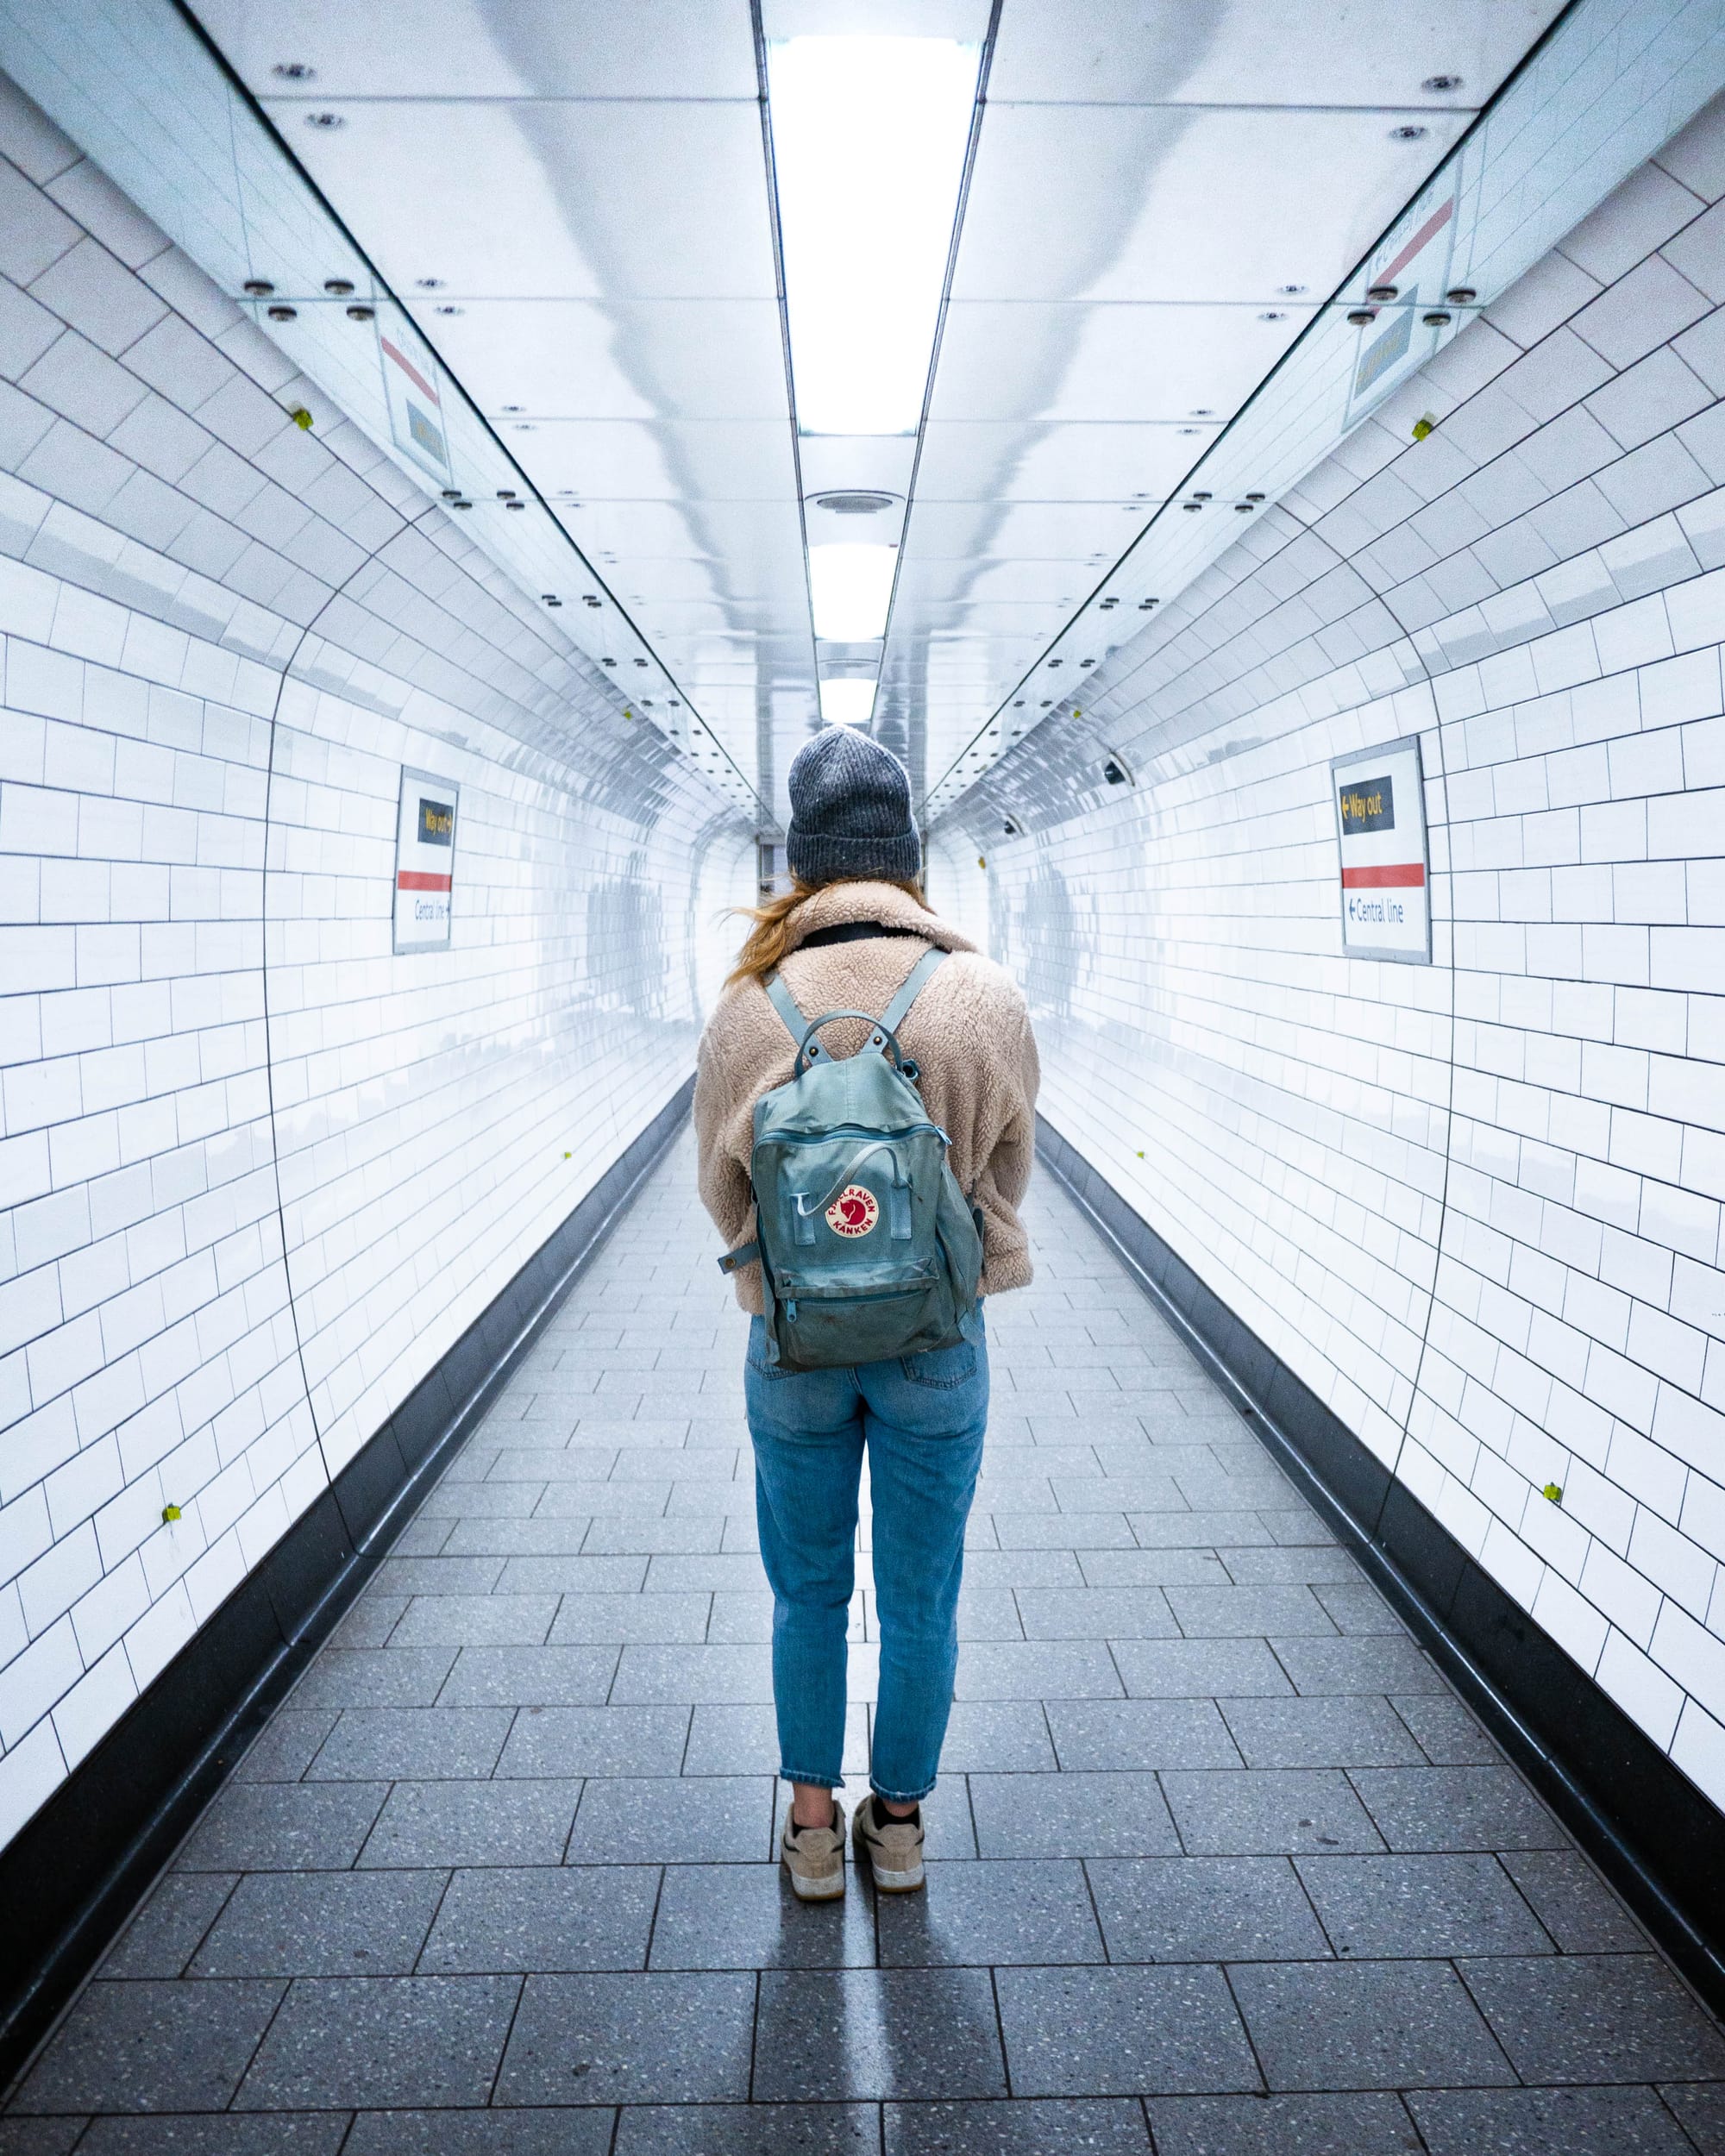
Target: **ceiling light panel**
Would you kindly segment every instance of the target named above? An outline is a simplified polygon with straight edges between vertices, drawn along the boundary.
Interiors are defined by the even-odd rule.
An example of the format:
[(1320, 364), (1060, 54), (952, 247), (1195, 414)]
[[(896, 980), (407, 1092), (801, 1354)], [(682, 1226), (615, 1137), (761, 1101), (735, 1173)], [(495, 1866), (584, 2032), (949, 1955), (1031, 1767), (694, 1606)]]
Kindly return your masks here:
[(819, 684), (820, 714), (825, 724), (867, 727), (873, 714), (877, 688), (874, 678), (824, 678)]
[(896, 549), (885, 544), (839, 543), (810, 548), (808, 573), (816, 638), (852, 642), (877, 639), (884, 634), (896, 561)]
[(799, 428), (814, 434), (893, 435), (913, 431), (921, 412), (975, 99), (979, 48), (970, 42), (939, 37), (802, 35), (773, 42), (768, 52), (769, 111)]

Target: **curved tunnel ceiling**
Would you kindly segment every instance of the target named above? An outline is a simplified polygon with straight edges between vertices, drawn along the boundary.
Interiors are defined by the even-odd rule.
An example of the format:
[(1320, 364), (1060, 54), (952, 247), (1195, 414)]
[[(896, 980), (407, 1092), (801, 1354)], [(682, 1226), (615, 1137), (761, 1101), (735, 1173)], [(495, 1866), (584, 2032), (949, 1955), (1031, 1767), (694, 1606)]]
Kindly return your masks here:
[[(198, 0), (200, 21), (719, 738), (781, 814), (787, 762), (817, 720), (817, 674), (881, 675), (873, 724), (933, 787), (1023, 675), (1560, 9), (1556, 0), (1382, 0), (1308, 12), (1264, 0), (1005, 0), (991, 17), (985, 0), (680, 0), (652, 18), (596, 0), (401, 0), (369, 10), (330, 0)], [(798, 436), (789, 385), (762, 87), (768, 41), (862, 31), (974, 41), (986, 92), (921, 429), (898, 436)], [(886, 638), (816, 650), (805, 549), (863, 532), (900, 549)], [(871, 512), (819, 506), (815, 497), (869, 490), (888, 498)]]

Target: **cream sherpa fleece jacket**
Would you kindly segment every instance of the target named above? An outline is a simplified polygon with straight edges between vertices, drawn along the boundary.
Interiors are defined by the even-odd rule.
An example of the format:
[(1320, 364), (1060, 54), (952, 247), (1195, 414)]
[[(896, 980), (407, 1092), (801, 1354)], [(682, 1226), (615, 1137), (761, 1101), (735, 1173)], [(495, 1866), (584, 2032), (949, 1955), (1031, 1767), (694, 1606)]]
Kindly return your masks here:
[[(900, 1032), (904, 1052), (920, 1065), (919, 1089), (931, 1116), (950, 1136), (950, 1163), (963, 1190), (984, 1213), (984, 1294), (1026, 1285), (1032, 1276), (1026, 1238), (1015, 1211), (1027, 1187), (1033, 1151), (1033, 1112), (1040, 1072), (1025, 1000), (1008, 975), (958, 932), (891, 884), (846, 881), (823, 887), (792, 918), (793, 943), (781, 975), (806, 1015), (849, 1007), (880, 1013), (930, 944), (953, 954), (926, 982)], [(700, 1042), (693, 1112), (699, 1146), (700, 1195), (728, 1248), (749, 1240), (754, 1230), (750, 1170), (754, 1103), (762, 1094), (791, 1081), (794, 1055), (792, 1038), (758, 981), (747, 979), (724, 990)], [(819, 929), (865, 919), (913, 933), (806, 950), (795, 947)], [(825, 1029), (822, 1043), (841, 1057), (861, 1048), (867, 1029), (852, 1020)], [(758, 1263), (734, 1277), (739, 1303), (753, 1314), (763, 1309)]]

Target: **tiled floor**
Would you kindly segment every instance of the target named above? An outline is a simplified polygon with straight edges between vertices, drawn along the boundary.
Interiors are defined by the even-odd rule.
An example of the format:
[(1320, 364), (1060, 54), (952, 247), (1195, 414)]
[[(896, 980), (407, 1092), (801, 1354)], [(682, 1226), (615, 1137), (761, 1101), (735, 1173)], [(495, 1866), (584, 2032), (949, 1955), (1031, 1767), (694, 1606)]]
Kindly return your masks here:
[[(1038, 1282), (991, 1313), (995, 1407), (969, 1561), (958, 1686), (923, 1897), (799, 1906), (775, 1872), (768, 1628), (739, 1393), (743, 1326), (715, 1270), (686, 1138), (108, 1959), (0, 2120), (0, 2156), (480, 2156), (819, 2155), (1147, 2156), (1718, 2156), (1725, 2148), (1725, 2042), (1058, 1191), (1042, 1179), (1031, 1206)], [(854, 1623), (852, 1764), (866, 1757), (874, 1615), (865, 1590)]]

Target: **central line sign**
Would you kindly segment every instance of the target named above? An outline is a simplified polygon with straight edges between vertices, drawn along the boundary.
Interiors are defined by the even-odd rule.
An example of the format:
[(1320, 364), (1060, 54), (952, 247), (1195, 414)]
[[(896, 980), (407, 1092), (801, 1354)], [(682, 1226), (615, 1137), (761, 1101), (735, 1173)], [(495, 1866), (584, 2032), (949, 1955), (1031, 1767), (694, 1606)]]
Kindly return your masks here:
[(1339, 759), (1331, 765), (1339, 856), (1339, 886), (1343, 950), (1347, 956), (1430, 963), (1429, 851), (1424, 807), (1423, 777), (1418, 736), (1409, 737)]

